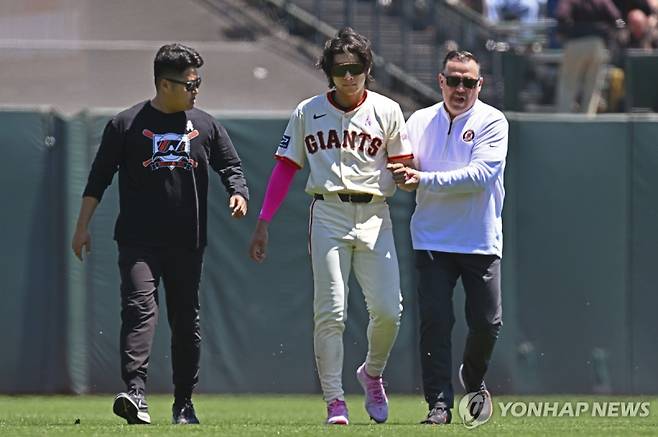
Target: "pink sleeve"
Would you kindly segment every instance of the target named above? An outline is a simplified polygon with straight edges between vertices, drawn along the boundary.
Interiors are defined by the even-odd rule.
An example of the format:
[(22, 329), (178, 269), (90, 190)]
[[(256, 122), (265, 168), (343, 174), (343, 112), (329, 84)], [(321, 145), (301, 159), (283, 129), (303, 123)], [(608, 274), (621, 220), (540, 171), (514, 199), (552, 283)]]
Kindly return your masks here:
[(279, 159), (276, 164), (273, 170), (269, 180), (259, 218), (268, 222), (272, 219), (285, 198), (292, 182), (294, 176), (298, 169), (295, 163), (286, 159)]

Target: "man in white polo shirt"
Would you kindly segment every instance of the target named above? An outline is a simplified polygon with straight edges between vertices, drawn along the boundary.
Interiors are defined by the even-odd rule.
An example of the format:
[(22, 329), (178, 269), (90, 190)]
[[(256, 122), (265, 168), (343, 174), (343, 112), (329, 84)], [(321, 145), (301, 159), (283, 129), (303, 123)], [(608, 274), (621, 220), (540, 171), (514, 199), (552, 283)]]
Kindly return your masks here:
[(508, 143), (508, 123), (501, 112), (477, 99), (482, 86), (479, 62), (470, 52), (453, 51), (447, 54), (438, 80), (444, 101), (414, 113), (407, 122), (408, 136), (413, 149), (415, 169), (396, 163), (388, 165), (398, 186), (409, 191), (416, 189), (416, 208), (411, 221), (411, 232), (419, 277), (420, 347), (424, 394), (429, 406), (429, 413), (423, 424), (450, 424), (454, 397), (452, 385), (451, 334), (455, 319), (452, 298), (456, 281), (461, 277), (466, 296), (466, 319), (469, 329), (459, 374), (463, 386), (468, 393), (477, 392), (484, 401), (482, 414), (491, 414), (491, 398), (483, 381), (502, 322), (500, 263), (502, 255), (502, 212), (504, 196), (503, 177)]

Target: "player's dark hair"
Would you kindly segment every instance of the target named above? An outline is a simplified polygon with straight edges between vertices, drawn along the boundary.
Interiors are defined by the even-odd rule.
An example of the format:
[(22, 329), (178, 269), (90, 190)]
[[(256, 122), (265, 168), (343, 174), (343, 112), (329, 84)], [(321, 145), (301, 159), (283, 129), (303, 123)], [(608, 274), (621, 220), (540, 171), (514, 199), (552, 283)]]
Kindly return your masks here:
[(466, 63), (472, 60), (477, 64), (479, 70), (480, 63), (476, 56), (470, 52), (462, 50), (463, 51), (454, 50), (450, 50), (446, 55), (443, 62), (442, 71), (445, 71), (446, 64), (450, 61), (456, 61)]
[(355, 54), (363, 65), (366, 73), (366, 87), (374, 80), (369, 73), (373, 63), (373, 59), (370, 41), (364, 36), (356, 32), (351, 27), (345, 27), (338, 32), (334, 38), (328, 40), (324, 46), (323, 52), (316, 65), (316, 67), (324, 71), (330, 87), (334, 87), (335, 85), (331, 74), (331, 70), (334, 64), (334, 58), (336, 54), (344, 53), (347, 54)]
[(159, 78), (164, 77), (171, 77), (176, 78), (181, 76), (186, 69), (191, 68), (200, 68), (204, 63), (203, 59), (197, 51), (192, 48), (176, 43), (162, 46), (156, 54), (154, 61), (154, 76), (156, 84)]

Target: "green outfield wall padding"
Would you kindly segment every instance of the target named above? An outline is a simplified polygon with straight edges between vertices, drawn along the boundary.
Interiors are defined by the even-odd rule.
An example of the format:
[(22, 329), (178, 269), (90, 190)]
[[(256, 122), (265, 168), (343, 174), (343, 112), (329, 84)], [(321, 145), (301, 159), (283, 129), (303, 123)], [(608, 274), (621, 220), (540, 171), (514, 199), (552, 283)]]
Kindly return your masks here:
[[(520, 309), (518, 305), (518, 261), (517, 239), (518, 217), (516, 213), (517, 209), (517, 190), (513, 189), (519, 182), (519, 145), (518, 141), (520, 124), (510, 120), (508, 152), (504, 177), (504, 182), (506, 194), (503, 212), (503, 261), (501, 265), (501, 276), (503, 315), (503, 324), (494, 353), (493, 359), (496, 364), (491, 366), (488, 383), (494, 391), (520, 392), (536, 390), (536, 378), (534, 374), (534, 366), (526, 355), (520, 354), (519, 347), (524, 344), (520, 334), (518, 324)], [(466, 330), (464, 316), (463, 303), (460, 309), (461, 331), (464, 336), (460, 342), (457, 351), (453, 351), (455, 363), (461, 362), (461, 356), (465, 339)], [(460, 382), (453, 382), (454, 387), (460, 387)]]
[[(516, 202), (515, 220), (516, 258), (518, 321), (520, 338), (531, 348), (541, 391), (564, 390), (589, 393), (594, 390), (627, 392), (630, 388), (629, 383), (627, 302), (625, 296), (628, 291), (627, 258), (629, 167), (629, 140), (630, 124), (625, 122), (571, 122), (565, 119), (554, 120), (520, 121), (517, 138), (514, 142), (517, 174), (516, 184), (508, 187)], [(597, 365), (604, 367), (606, 375), (601, 382)], [(593, 358), (603, 350), (604, 360)]]
[[(656, 195), (658, 158), (658, 118), (651, 116), (615, 116), (590, 119), (578, 116), (534, 116), (511, 113), (509, 151), (505, 179), (503, 286), (503, 326), (486, 382), (494, 393), (658, 393), (654, 372), (658, 364), (658, 325), (653, 314), (658, 302), (651, 257), (658, 242)], [(91, 110), (65, 118), (48, 111), (0, 111), (0, 128), (12, 133), (2, 147), (8, 162), (0, 180), (2, 198), (0, 272), (5, 279), (1, 287), (0, 327), (7, 335), (0, 367), (0, 391), (8, 393), (43, 392), (107, 393), (121, 390), (119, 359), (120, 296), (116, 243), (111, 239), (118, 209), (117, 180), (109, 187), (91, 223), (92, 252), (82, 264), (71, 254), (70, 243), (86, 178), (110, 112)], [(227, 198), (218, 176), (210, 177), (209, 234), (201, 286), (202, 356), (199, 392), (320, 393), (313, 352), (312, 277), (307, 248), (310, 197), (303, 192), (308, 171), (298, 172), (286, 200), (271, 224), (268, 258), (259, 266), (247, 257), (248, 244), (274, 160), (273, 154), (288, 120), (282, 117), (216, 115), (227, 129), (241, 157), (251, 192), (250, 211), (243, 220), (232, 220), (227, 208)], [(390, 393), (417, 393), (421, 399), (415, 269), (408, 226), (414, 203), (414, 194), (399, 192), (389, 201), (400, 265), (404, 309), (400, 332), (385, 375)], [(365, 357), (367, 313), (360, 289), (352, 277), (345, 339), (344, 384), (347, 393), (361, 392), (353, 372)], [(162, 289), (160, 317), (150, 362), (148, 388), (150, 392), (172, 392), (169, 335)], [(466, 335), (463, 289), (459, 283), (455, 292), (456, 323), (453, 335), (453, 368), (458, 368)]]
[(634, 146), (632, 150), (632, 189), (629, 196), (631, 227), (627, 236), (631, 250), (627, 262), (629, 266), (630, 284), (629, 291), (626, 296), (627, 302), (627, 315), (631, 328), (628, 339), (631, 348), (630, 355), (630, 375), (633, 393), (658, 393), (658, 379), (655, 374), (658, 367), (658, 320), (656, 313), (658, 306), (658, 284), (655, 264), (658, 241), (658, 125), (654, 122), (641, 120), (633, 123), (632, 138)]
[[(85, 393), (89, 391), (89, 369), (87, 339), (89, 332), (87, 324), (88, 316), (86, 303), (88, 294), (85, 271), (87, 258), (84, 263), (76, 258), (71, 250), (66, 250), (69, 245), (65, 244), (60, 255), (67, 267), (66, 287), (67, 307), (67, 316), (66, 320), (67, 332), (66, 342), (67, 346), (67, 369), (71, 384), (70, 389), (75, 393)], [(66, 139), (68, 146), (65, 151), (65, 172), (61, 175), (64, 179), (64, 205), (62, 209), (66, 212), (67, 221), (64, 225), (66, 242), (71, 241), (75, 230), (76, 220), (80, 205), (81, 194), (87, 180), (90, 158), (90, 149), (88, 145), (88, 130), (86, 114), (85, 113), (68, 120), (58, 119), (58, 130), (62, 139)]]
[(0, 216), (1, 247), (0, 252), (0, 275), (3, 279), (1, 284), (0, 327), (4, 341), (2, 357), (0, 361), (0, 392), (48, 392), (68, 390), (69, 384), (66, 369), (66, 289), (64, 281), (65, 273), (60, 255), (61, 249), (66, 243), (62, 231), (65, 225), (64, 211), (61, 207), (63, 200), (63, 151), (66, 143), (56, 136), (56, 117), (49, 109), (38, 111), (0, 111), (0, 130), (5, 133), (1, 148), (5, 164), (0, 176), (0, 197), (2, 201), (2, 212)]
[[(200, 389), (209, 391), (264, 392), (285, 392), (287, 383), (293, 392), (315, 391), (317, 382), (313, 370), (313, 352), (309, 337), (312, 327), (311, 304), (313, 292), (310, 266), (307, 261), (307, 221), (309, 198), (303, 192), (307, 171), (298, 172), (287, 198), (270, 226), (270, 241), (267, 258), (261, 266), (248, 259), (248, 247), (250, 236), (255, 224), (269, 174), (275, 162), (273, 154), (287, 122), (280, 119), (220, 119), (227, 129), (242, 159), (251, 194), (249, 214), (242, 220), (232, 219), (227, 209), (227, 197), (218, 177), (213, 177), (210, 195), (212, 199), (209, 208), (209, 241), (204, 266), (202, 324), (205, 344), (202, 354), (202, 372), (210, 372), (201, 377)], [(220, 378), (208, 377), (213, 374), (224, 376)]]

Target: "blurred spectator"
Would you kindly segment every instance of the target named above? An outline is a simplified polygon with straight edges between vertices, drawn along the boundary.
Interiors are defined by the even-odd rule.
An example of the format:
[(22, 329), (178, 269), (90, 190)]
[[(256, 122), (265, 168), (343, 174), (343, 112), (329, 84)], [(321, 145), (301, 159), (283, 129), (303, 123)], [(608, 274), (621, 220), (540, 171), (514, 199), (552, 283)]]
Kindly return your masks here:
[(412, 15), (413, 13), (412, 26), (413, 30), (425, 30), (432, 24), (434, 17), (430, 4), (429, 0), (413, 0), (413, 8)]
[(484, 0), (487, 19), (494, 24), (503, 23), (508, 24), (512, 24), (514, 28), (507, 26), (503, 27), (508, 30), (505, 33), (498, 36), (505, 40), (512, 47), (516, 50), (520, 50), (530, 48), (537, 40), (537, 35), (531, 24), (536, 23), (539, 17), (540, 5), (540, 0)]
[(576, 111), (592, 114), (596, 113), (599, 105), (604, 72), (602, 68), (607, 59), (606, 47), (615, 33), (616, 28), (622, 23), (620, 11), (611, 0), (561, 0), (558, 5), (557, 16), (560, 35), (565, 39), (563, 58), (559, 76), (556, 103), (557, 112), (573, 112), (577, 95), (582, 96)]
[(484, 0), (486, 15), (491, 22), (496, 23), (503, 21), (535, 22), (539, 17), (539, 4), (538, 0)]
[(556, 16), (557, 7), (559, 2), (559, 0), (546, 0), (545, 13), (546, 17), (551, 18), (555, 18)]
[(629, 11), (627, 17), (627, 26), (628, 34), (625, 48), (641, 49), (645, 49), (649, 50), (658, 48), (658, 36), (656, 28), (652, 24), (648, 16), (641, 9), (634, 9)]
[(622, 17), (627, 17), (629, 12), (634, 9), (638, 9), (645, 13), (648, 16), (655, 12), (655, 10), (652, 6), (650, 0), (613, 0), (613, 1), (620, 12)]
[[(545, 7), (545, 15), (547, 18), (556, 19), (557, 7), (560, 0), (547, 0)], [(560, 47), (560, 41), (558, 40), (557, 31), (555, 27), (550, 28), (548, 33), (549, 41), (548, 46), (554, 49)]]

